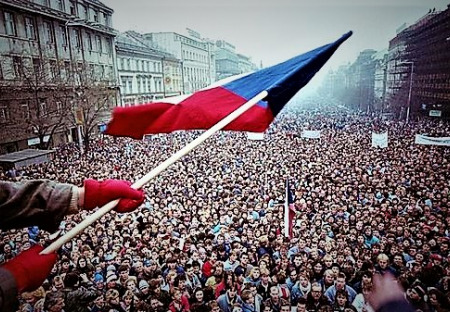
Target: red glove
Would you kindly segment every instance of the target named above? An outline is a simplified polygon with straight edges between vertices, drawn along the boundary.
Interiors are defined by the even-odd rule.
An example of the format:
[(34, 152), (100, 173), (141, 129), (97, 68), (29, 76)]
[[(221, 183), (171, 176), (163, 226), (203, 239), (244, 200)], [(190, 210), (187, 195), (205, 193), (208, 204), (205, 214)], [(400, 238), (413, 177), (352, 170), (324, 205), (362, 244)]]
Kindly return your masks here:
[(130, 187), (131, 183), (127, 181), (110, 179), (101, 182), (90, 179), (84, 181), (85, 194), (84, 203), (84, 210), (90, 210), (102, 206), (116, 199), (122, 198), (114, 210), (121, 213), (133, 211), (142, 204), (145, 198), (143, 191), (134, 189)]
[(50, 273), (58, 257), (56, 253), (41, 255), (38, 254), (44, 249), (41, 245), (36, 245), (21, 253), (11, 260), (2, 265), (2, 268), (11, 272), (15, 279), (17, 286), (18, 292), (28, 291), (32, 291), (41, 286)]

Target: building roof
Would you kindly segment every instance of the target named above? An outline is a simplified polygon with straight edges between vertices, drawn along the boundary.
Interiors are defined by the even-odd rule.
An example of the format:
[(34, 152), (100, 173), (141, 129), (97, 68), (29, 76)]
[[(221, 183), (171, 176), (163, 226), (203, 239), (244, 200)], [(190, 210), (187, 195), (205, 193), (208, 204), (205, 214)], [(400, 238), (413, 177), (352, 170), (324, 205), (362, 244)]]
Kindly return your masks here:
[(27, 165), (40, 163), (48, 161), (50, 156), (54, 153), (54, 150), (46, 150), (30, 149), (26, 149), (21, 151), (0, 155), (0, 166), (11, 167), (16, 167), (16, 168)]

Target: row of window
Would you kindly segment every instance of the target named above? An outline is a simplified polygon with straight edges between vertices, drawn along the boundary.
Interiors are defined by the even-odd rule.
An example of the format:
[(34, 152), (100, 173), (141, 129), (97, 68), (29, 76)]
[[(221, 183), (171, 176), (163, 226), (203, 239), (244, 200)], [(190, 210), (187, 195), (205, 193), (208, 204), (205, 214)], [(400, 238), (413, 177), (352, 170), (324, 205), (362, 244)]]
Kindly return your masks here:
[[(41, 0), (41, 4), (44, 6), (64, 12), (74, 16), (98, 23), (102, 22), (107, 26), (111, 26), (111, 15), (107, 12), (102, 12), (95, 7), (91, 7), (86, 3), (80, 3), (74, 0), (69, 0), (69, 9), (67, 13), (66, 10), (66, 4), (65, 0)], [(103, 17), (103, 20), (100, 18)]]
[(197, 81), (202, 80), (200, 81), (205, 81), (209, 80), (206, 78), (209, 77), (208, 72), (206, 69), (184, 67), (184, 71), (186, 78), (186, 80), (192, 80)]
[(136, 89), (133, 88), (133, 76), (121, 76), (121, 82), (122, 90), (124, 94), (128, 94), (148, 92), (163, 92), (162, 78), (158, 77), (151, 78), (145, 77), (136, 77)]
[[(15, 116), (14, 120), (18, 117), (24, 120), (31, 118), (30, 101), (27, 100), (19, 102), (18, 109), (14, 110)], [(13, 118), (10, 107), (6, 105), (0, 105), (0, 123), (4, 123), (12, 120)], [(48, 105), (45, 99), (40, 99), (38, 104), (39, 108), (37, 111), (37, 117), (44, 117), (50, 113)], [(64, 103), (57, 101), (55, 103), (56, 113), (63, 113), (65, 109)]]
[[(53, 22), (46, 20), (42, 21), (42, 36), (45, 43), (49, 45), (54, 45), (56, 41), (54, 36), (59, 36), (62, 46), (72, 48), (70, 45), (73, 43), (73, 48), (84, 49), (81, 30), (70, 25), (59, 24), (59, 29), (55, 29)], [(24, 37), (30, 40), (37, 40), (37, 35), (36, 21), (33, 16), (24, 16), (23, 21), (24, 29), (21, 29), (17, 26), (22, 24), (18, 21), (23, 16), (17, 16), (13, 13), (8, 11), (3, 11), (3, 17), (5, 25), (5, 34), (8, 35), (18, 37)], [(111, 38), (105, 38), (99, 35), (93, 35), (92, 33), (85, 31), (85, 40), (88, 51), (96, 51), (100, 53), (106, 52), (111, 55), (112, 53), (112, 42)], [(106, 47), (103, 43), (104, 39), (106, 42)], [(69, 37), (71, 41), (69, 43)]]
[(207, 56), (197, 53), (189, 51), (183, 50), (183, 59), (186, 60), (191, 60), (200, 62), (207, 63)]
[[(17, 56), (13, 56), (11, 63), (11, 71), (14, 79), (34, 78), (38, 77), (42, 81), (57, 81), (54, 79), (67, 78), (78, 75), (79, 77), (83, 72), (84, 68), (82, 63), (73, 64), (77, 68), (71, 68), (71, 63), (67, 60), (58, 64), (57, 59), (52, 59), (43, 61), (38, 58), (29, 58)], [(109, 65), (97, 64), (88, 64), (87, 69), (89, 70), (83, 73), (101, 80), (107, 78), (112, 80), (113, 74), (113, 67)], [(0, 79), (5, 79), (3, 72), (3, 66), (8, 65), (7, 60), (2, 63), (0, 61)]]
[(121, 70), (130, 70), (145, 72), (161, 72), (162, 66), (161, 67), (161, 62), (155, 61), (151, 61), (134, 59), (121, 57), (118, 57), (118, 69)]

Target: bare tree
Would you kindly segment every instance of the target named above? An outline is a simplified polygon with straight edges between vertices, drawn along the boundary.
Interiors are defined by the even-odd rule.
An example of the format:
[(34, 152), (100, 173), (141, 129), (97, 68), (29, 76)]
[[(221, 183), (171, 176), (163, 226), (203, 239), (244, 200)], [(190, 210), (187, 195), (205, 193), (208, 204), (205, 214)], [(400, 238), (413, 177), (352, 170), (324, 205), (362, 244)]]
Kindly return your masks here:
[(65, 96), (67, 87), (61, 74), (60, 64), (55, 60), (43, 58), (42, 56), (24, 56), (22, 57), (16, 56), (12, 58), (9, 68), (9, 72), (5, 73), (5, 79), (2, 84), (2, 92), (9, 93), (14, 100), (9, 102), (10, 122), (4, 126), (31, 134), (39, 138), (38, 148), (42, 149), (47, 149), (51, 146), (54, 134), (63, 129), (69, 117), (67, 108), (69, 104), (69, 98)]
[(99, 66), (92, 66), (80, 65), (74, 70), (73, 76), (75, 88), (73, 88), (73, 100), (72, 121), (74, 125), (82, 126), (82, 135), (85, 151), (89, 151), (90, 142), (92, 137), (98, 130), (99, 126), (109, 115), (111, 108), (114, 104), (116, 97), (116, 89), (110, 85), (111, 77), (112, 73), (104, 73), (105, 67)]

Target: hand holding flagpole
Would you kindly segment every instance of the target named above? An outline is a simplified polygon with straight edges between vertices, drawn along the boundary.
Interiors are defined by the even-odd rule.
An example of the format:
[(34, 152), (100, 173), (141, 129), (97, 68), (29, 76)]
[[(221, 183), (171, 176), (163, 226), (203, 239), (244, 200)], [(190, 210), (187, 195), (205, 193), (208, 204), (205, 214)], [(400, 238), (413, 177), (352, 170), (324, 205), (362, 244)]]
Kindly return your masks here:
[[(245, 103), (202, 134), (155, 168), (140, 179), (135, 182), (131, 187), (136, 189), (140, 189), (151, 180), (178, 160), (187, 154), (218, 131), (222, 129), (268, 95), (268, 91), (263, 91)], [(41, 254), (47, 254), (58, 250), (60, 247), (83, 231), (87, 227), (113, 209), (118, 203), (120, 199), (118, 199), (108, 203), (89, 216), (69, 231), (55, 241), (42, 251)]]

